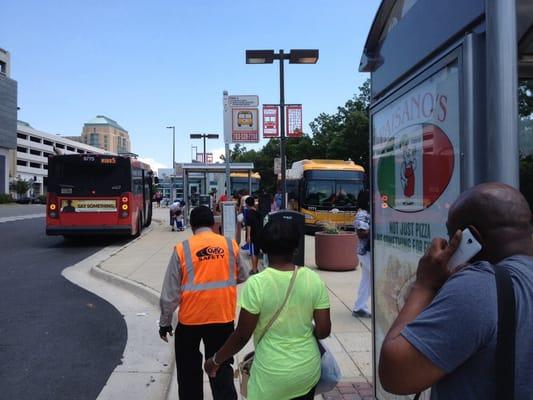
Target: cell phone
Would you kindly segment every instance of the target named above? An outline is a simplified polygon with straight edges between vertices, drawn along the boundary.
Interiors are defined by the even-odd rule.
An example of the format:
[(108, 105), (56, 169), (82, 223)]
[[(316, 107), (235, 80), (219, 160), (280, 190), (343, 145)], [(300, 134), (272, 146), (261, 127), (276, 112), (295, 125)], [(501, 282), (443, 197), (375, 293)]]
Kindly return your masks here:
[(468, 228), (467, 228), (462, 231), (462, 238), (459, 246), (448, 262), (448, 267), (451, 271), (460, 265), (466, 263), (474, 257), (482, 248), (481, 244), (477, 241), (471, 232)]

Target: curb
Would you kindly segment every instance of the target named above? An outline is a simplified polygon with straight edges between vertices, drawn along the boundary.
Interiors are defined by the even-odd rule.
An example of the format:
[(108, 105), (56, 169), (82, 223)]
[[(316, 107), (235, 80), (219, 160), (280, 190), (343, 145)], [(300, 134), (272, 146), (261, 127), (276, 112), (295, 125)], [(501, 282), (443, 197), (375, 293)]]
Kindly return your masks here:
[[(128, 247), (135, 243), (146, 235), (152, 232), (153, 228), (149, 227), (142, 232), (140, 236), (134, 239), (110, 253), (107, 257), (91, 267), (89, 274), (96, 278), (104, 281), (122, 289), (126, 290), (157, 308), (159, 305), (160, 294), (155, 290), (147, 286), (114, 273), (102, 269), (102, 264)], [(162, 400), (169, 398), (173, 381), (171, 377)], [(171, 373), (172, 375), (175, 370), (175, 358), (172, 356)], [(158, 219), (152, 219), (152, 223), (156, 222), (160, 224), (164, 222)]]
[[(140, 236), (132, 240), (111, 253), (106, 259), (102, 260), (96, 265), (92, 267), (90, 271), (91, 275), (129, 291), (157, 308), (159, 305), (159, 293), (153, 289), (139, 282), (131, 280), (127, 278), (103, 269), (101, 265), (111, 258), (138, 241), (148, 234), (153, 231), (153, 227), (148, 227), (142, 232)], [(151, 221), (161, 224), (162, 222), (156, 218)]]
[(116, 274), (103, 270), (99, 263), (97, 266), (92, 266), (90, 274), (98, 278), (128, 291), (146, 301), (155, 307), (159, 307), (159, 293), (153, 289), (139, 283), (120, 276)]

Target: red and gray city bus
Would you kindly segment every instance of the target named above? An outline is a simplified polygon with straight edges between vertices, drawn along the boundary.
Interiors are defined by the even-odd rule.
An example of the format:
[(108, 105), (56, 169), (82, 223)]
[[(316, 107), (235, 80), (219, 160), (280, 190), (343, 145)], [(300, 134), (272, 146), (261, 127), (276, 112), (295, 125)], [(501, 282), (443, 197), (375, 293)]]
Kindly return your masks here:
[(152, 192), (153, 174), (149, 166), (131, 157), (99, 154), (50, 155), (48, 165), (46, 225), (46, 235), (62, 235), (66, 237), (81, 235), (115, 234), (136, 236), (140, 234), (142, 228), (150, 225), (152, 216)]

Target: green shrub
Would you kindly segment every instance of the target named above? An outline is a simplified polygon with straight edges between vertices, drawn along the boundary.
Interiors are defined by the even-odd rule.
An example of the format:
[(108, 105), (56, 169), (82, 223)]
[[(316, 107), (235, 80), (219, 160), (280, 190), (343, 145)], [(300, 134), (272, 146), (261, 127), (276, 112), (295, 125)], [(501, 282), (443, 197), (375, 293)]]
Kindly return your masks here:
[(46, 204), (46, 195), (39, 195), (38, 197), (40, 204)]
[(4, 204), (13, 202), (13, 200), (10, 194), (0, 194), (0, 204)]

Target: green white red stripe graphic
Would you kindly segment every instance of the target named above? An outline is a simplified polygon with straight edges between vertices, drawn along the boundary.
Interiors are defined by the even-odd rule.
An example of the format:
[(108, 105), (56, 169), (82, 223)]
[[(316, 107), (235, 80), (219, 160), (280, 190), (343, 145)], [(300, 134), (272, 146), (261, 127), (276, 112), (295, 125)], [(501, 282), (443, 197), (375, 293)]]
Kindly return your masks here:
[(449, 183), (453, 173), (454, 165), (454, 157), (453, 146), (446, 134), (438, 126), (427, 123), (423, 123), (410, 126), (404, 129), (392, 138), (382, 144), (378, 154), (377, 173), (377, 183), (382, 202), (399, 211), (408, 212), (417, 212), (429, 207), (442, 195)]

